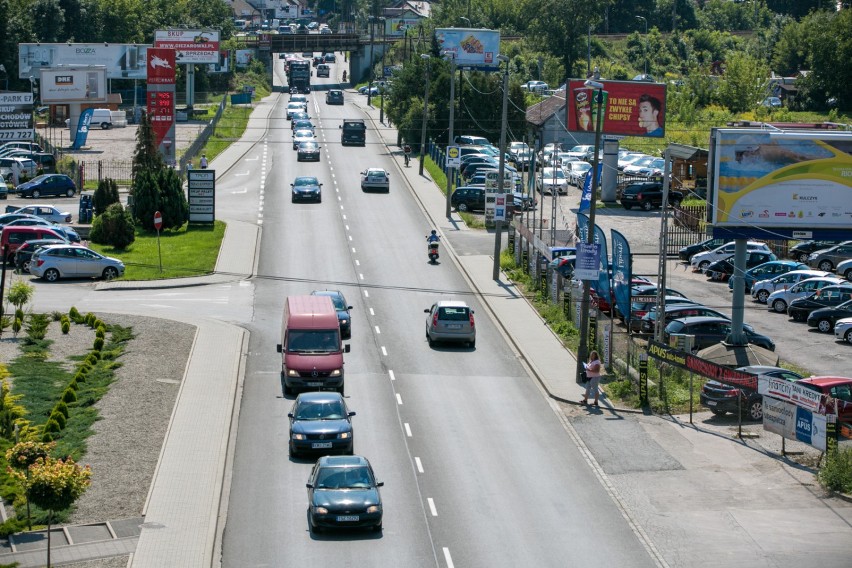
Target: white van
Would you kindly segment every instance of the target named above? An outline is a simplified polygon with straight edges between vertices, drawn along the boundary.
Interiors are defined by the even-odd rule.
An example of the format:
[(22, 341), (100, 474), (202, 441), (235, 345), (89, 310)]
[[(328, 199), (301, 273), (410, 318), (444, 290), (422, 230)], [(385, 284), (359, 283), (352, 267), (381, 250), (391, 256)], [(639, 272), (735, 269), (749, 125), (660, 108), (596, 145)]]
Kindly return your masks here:
[[(112, 127), (126, 127), (127, 125), (126, 113), (123, 111), (115, 111), (105, 108), (93, 109), (93, 114), (90, 123), (90, 128), (95, 128), (108, 129)], [(69, 125), (69, 120), (66, 118), (66, 125)]]

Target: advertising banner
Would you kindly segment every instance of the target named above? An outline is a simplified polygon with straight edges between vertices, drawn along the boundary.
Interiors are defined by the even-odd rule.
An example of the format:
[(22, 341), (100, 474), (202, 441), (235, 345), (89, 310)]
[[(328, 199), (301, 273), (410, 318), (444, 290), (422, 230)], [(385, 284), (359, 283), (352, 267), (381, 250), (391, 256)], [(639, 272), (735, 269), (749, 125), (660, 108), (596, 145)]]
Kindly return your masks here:
[(495, 220), (505, 220), (496, 218), (497, 198), (498, 194), (511, 194), (514, 181), (513, 172), (508, 171), (504, 171), (504, 180), (502, 189), (499, 186), (499, 170), (494, 169), (492, 170), (485, 170), (485, 221), (487, 227), (493, 226)]
[(155, 30), (154, 46), (159, 48), (172, 49), (176, 50), (176, 64), (212, 64), (219, 63), (219, 46), (220, 36), (218, 30), (192, 30), (181, 29), (177, 30)]
[(827, 421), (825, 415), (819, 415), (791, 403), (769, 397), (763, 397), (763, 422), (764, 430), (777, 434), (787, 439), (796, 440), (808, 444), (821, 451), (826, 451), (826, 441)]
[(148, 50), (147, 69), (147, 111), (155, 136), (155, 144), (166, 163), (171, 165), (175, 163), (175, 85), (176, 53), (174, 49), (162, 48), (152, 48)]
[[(602, 229), (596, 224), (594, 230), (593, 241), (599, 246), (600, 264), (597, 278), (592, 279), (599, 281), (594, 287), (596, 292), (604, 298), (610, 299), (609, 269), (606, 239)], [(581, 242), (587, 242), (588, 238), (589, 224), (589, 217), (582, 213), (578, 213), (578, 231)]]
[(0, 144), (7, 141), (16, 141), (33, 140), (34, 136), (33, 111), (33, 93), (15, 92), (0, 93)]
[[(629, 81), (601, 81), (604, 87), (602, 134), (608, 134), (662, 138), (665, 132), (665, 118), (666, 84)], [(569, 131), (595, 132), (597, 103), (595, 99), (596, 89), (586, 87), (583, 80), (571, 80), (568, 85), (569, 101), (567, 105), (567, 122)]]
[(852, 225), (852, 133), (800, 132), (769, 131), (754, 129), (716, 129), (714, 133), (715, 142), (711, 167), (713, 174), (713, 224), (717, 227), (769, 228), (806, 230), (823, 229), (850, 229)]
[(495, 67), (499, 64), (497, 58), (499, 54), (500, 40), (500, 32), (496, 30), (456, 28), (440, 28), (435, 30), (439, 51), (447, 59), (454, 58), (457, 66)]
[(759, 385), (758, 392), (762, 395), (784, 400), (815, 412), (819, 411), (822, 406), (823, 409), (825, 404), (821, 405), (824, 396), (820, 393), (795, 383), (781, 379), (770, 378), (769, 380), (761, 381)]
[(79, 117), (77, 127), (75, 133), (74, 141), (71, 149), (78, 150), (84, 146), (86, 142), (89, 130), (91, 119), (94, 113), (94, 108), (89, 108), (82, 111)]
[(176, 54), (173, 49), (152, 48), (147, 51), (147, 85), (175, 85)]
[(600, 272), (600, 262), (601, 252), (600, 245), (596, 243), (579, 242), (577, 245), (574, 273), (574, 278), (579, 280), (594, 281), (598, 281)]
[(44, 44), (25, 43), (18, 45), (19, 78), (24, 79), (38, 75), (41, 69), (60, 66), (79, 66), (100, 65), (105, 67), (107, 79), (145, 79), (146, 52), (149, 46), (133, 44), (73, 43), (54, 43)]
[(678, 367), (715, 381), (735, 386), (748, 388), (754, 390), (758, 390), (758, 383), (757, 376), (726, 367), (674, 348), (649, 338), (648, 345), (648, 355), (655, 359)]
[(106, 102), (106, 68), (102, 67), (69, 67), (41, 69), (40, 85), (41, 89), (40, 93), (41, 101), (45, 103)]
[(256, 50), (252, 49), (239, 49), (234, 53), (236, 53), (235, 62), (235, 66), (239, 68), (244, 68), (249, 66), (251, 62), (256, 56)]
[(407, 29), (417, 26), (420, 20), (415, 18), (387, 18), (385, 21), (385, 29), (384, 31), (386, 36), (403, 36)]
[(632, 257), (628, 240), (618, 231), (611, 229), (612, 249), (612, 266), (613, 288), (616, 306), (621, 314), (625, 316), (625, 325), (630, 329), (631, 303)]
[(215, 170), (190, 170), (188, 173), (188, 189), (189, 223), (213, 223), (215, 220)]

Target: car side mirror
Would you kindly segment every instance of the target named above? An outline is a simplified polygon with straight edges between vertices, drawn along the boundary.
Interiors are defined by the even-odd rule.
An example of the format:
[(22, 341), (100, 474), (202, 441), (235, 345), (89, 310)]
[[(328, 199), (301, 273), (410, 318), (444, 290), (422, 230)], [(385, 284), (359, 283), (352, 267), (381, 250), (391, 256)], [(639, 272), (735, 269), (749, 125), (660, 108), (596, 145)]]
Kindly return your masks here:
[(352, 411), (351, 410), (348, 414), (349, 417), (355, 416), (356, 414), (356, 412)]
[(312, 483), (306, 483), (306, 488), (311, 489), (313, 489), (314, 488)]
[(287, 414), (288, 418), (294, 418), (294, 416), (292, 412), (290, 412)]
[(351, 348), (350, 344), (345, 344), (344, 347), (344, 353), (349, 353), (351, 349)]
[(339, 129), (342, 129), (343, 128), (342, 125), (339, 125)]
[(278, 343), (276, 348), (278, 353), (281, 353), (282, 351), (282, 345)]
[(382, 487), (384, 486), (384, 482), (377, 482), (376, 485), (376, 487)]
[(424, 309), (424, 313), (429, 313), (430, 311), (430, 309), (428, 308), (426, 309)]
[(354, 308), (351, 306), (347, 306), (347, 310), (351, 310)]
[(294, 184), (292, 183), (289, 185), (292, 187), (294, 187)]

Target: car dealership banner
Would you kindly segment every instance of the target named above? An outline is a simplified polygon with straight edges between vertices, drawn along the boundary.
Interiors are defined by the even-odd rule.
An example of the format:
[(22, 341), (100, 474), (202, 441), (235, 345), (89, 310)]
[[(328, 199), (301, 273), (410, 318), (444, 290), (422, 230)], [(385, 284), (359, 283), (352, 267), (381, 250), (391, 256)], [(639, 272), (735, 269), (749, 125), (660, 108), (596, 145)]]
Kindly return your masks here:
[(624, 317), (628, 330), (632, 312), (631, 305), (632, 257), (629, 242), (625, 236), (615, 229), (611, 229), (612, 251), (612, 266), (613, 288), (616, 306)]
[(219, 63), (219, 47), (220, 35), (218, 30), (193, 30), (180, 29), (176, 30), (157, 30), (155, 34), (154, 47), (172, 49), (176, 51), (176, 64), (212, 64)]
[(827, 427), (827, 417), (813, 412), (789, 402), (775, 399), (766, 395), (763, 399), (763, 420), (764, 430), (778, 434), (787, 439), (795, 440), (808, 444), (821, 451), (826, 451)]
[(758, 377), (752, 374), (739, 371), (718, 364), (649, 338), (648, 345), (648, 355), (657, 360), (678, 367), (724, 384), (758, 390)]
[(105, 66), (70, 66), (58, 68), (41, 68), (40, 85), (40, 98), (43, 103), (86, 103), (105, 102), (107, 98), (106, 71)]
[(491, 67), (497, 67), (500, 44), (500, 32), (496, 30), (456, 28), (441, 28), (435, 30), (439, 51), (446, 59), (455, 59), (456, 66)]
[[(602, 103), (603, 118), (601, 132), (606, 134), (663, 138), (665, 132), (666, 84), (631, 81), (600, 81), (603, 85), (604, 99)], [(568, 84), (567, 122), (569, 131), (595, 132), (596, 122), (598, 101), (596, 99), (597, 89), (586, 87), (584, 80), (571, 80)]]
[(33, 94), (28, 92), (1, 92), (0, 97), (0, 144), (9, 141), (16, 141), (33, 140), (34, 136), (33, 121)]
[(852, 227), (852, 133), (813, 131), (797, 132), (750, 129), (714, 129), (711, 134), (711, 162), (708, 168), (712, 177), (712, 208), (714, 229), (751, 230), (762, 228), (797, 231), (797, 237), (803, 239), (817, 238), (813, 230), (849, 231)]
[(793, 382), (781, 379), (770, 378), (769, 380), (760, 381), (758, 390), (759, 394), (787, 401), (814, 412), (818, 412), (821, 408), (824, 410), (823, 394)]
[(107, 78), (114, 79), (126, 78), (131, 79), (145, 79), (145, 66), (147, 45), (124, 44), (84, 43), (24, 43), (18, 45), (19, 78), (24, 79), (38, 75), (41, 69), (69, 65), (83, 66), (94, 65), (103, 65), (106, 69)]

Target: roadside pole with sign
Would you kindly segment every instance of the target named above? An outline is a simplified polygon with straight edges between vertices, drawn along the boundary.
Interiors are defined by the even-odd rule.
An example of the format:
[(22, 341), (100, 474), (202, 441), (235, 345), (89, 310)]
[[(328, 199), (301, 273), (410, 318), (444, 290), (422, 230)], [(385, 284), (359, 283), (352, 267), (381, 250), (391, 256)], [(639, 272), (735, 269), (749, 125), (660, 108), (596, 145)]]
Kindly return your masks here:
[(447, 146), (446, 158), (447, 174), (446, 210), (446, 215), (449, 220), (451, 216), (451, 189), (454, 176), (453, 170), (458, 170), (461, 165), (461, 156), (459, 146)]
[(156, 211), (153, 218), (154, 226), (157, 232), (158, 255), (159, 261), (159, 270), (162, 274), (163, 271), (162, 266), (162, 260), (160, 244), (160, 231), (162, 227), (162, 216), (160, 211)]

